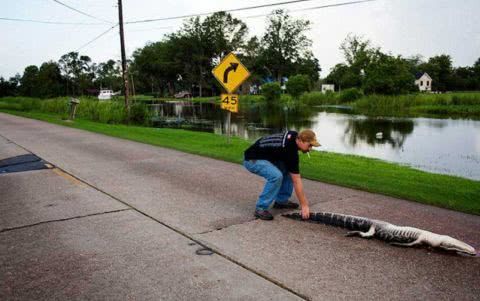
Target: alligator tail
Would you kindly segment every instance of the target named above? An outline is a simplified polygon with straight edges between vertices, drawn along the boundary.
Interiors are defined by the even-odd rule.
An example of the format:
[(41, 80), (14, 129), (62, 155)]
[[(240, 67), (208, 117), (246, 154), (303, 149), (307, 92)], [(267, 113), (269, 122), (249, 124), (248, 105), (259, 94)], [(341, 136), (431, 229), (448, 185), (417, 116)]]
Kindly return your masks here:
[[(354, 231), (358, 231), (367, 232), (370, 228), (373, 223), (372, 221), (366, 218), (348, 215), (326, 212), (319, 212), (315, 213), (310, 213), (309, 219), (304, 221), (316, 223), (321, 223), (334, 226), (339, 227), (345, 228)], [(303, 220), (300, 213), (292, 213), (290, 214), (283, 214), (283, 216), (292, 219), (299, 220)]]

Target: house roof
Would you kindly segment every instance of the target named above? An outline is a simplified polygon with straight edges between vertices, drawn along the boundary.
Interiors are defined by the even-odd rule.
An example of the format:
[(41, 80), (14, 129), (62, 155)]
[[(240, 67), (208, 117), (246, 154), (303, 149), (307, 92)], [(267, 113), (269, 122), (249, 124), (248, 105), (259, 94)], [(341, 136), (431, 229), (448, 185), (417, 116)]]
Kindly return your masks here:
[(424, 74), (425, 75), (431, 80), (431, 77), (427, 74), (429, 73), (423, 72), (417, 72), (415, 75), (415, 79), (417, 80), (421, 78)]

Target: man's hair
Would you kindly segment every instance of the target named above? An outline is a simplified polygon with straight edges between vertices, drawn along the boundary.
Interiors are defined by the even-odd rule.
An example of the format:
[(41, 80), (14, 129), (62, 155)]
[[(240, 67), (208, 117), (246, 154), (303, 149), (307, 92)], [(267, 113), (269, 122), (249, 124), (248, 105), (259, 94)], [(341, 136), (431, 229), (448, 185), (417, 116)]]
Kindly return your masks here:
[(311, 130), (309, 129), (307, 129), (302, 131), (298, 134), (298, 138), (302, 141), (304, 142), (308, 142), (312, 143), (313, 146), (320, 146), (320, 145), (317, 140), (316, 137), (315, 133)]
[(305, 142), (310, 142), (310, 141), (315, 139), (316, 138), (315, 133), (311, 130), (307, 129), (302, 131), (298, 134), (299, 139), (300, 139)]

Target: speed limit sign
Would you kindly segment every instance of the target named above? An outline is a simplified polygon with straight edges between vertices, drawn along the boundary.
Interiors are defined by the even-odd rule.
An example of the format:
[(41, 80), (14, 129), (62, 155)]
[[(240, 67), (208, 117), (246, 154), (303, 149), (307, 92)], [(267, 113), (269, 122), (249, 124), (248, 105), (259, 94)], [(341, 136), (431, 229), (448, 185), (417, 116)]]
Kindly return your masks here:
[(238, 94), (221, 94), (221, 108), (228, 111), (236, 113), (238, 112), (238, 103), (239, 99)]

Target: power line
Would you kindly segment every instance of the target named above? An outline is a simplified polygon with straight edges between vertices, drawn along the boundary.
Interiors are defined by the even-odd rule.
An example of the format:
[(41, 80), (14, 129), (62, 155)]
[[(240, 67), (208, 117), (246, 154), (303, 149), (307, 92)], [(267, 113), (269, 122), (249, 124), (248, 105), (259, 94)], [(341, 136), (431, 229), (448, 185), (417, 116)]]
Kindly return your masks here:
[(55, 2), (72, 10), (77, 12), (81, 14), (97, 20), (108, 23), (113, 24), (113, 22), (99, 18), (96, 17), (81, 11), (68, 5), (61, 2), (57, 0), (52, 0)]
[(44, 23), (42, 24), (52, 24), (71, 25), (104, 25), (104, 23), (86, 23), (66, 22), (46, 21), (42, 20), (28, 19), (10, 18), (0, 17), (0, 20), (12, 21), (21, 22)]
[(101, 37), (106, 34), (113, 29), (119, 25), (118, 23), (116, 24), (96, 37), (83, 45), (74, 51), (77, 52), (83, 48), (89, 45)]
[(300, 9), (292, 10), (292, 12), (293, 12), (318, 9), (332, 7), (343, 6), (356, 4), (360, 3), (369, 2), (377, 1), (375, 0), (362, 0), (360, 1), (356, 1), (346, 2), (334, 4), (329, 5), (325, 5), (314, 7)]
[[(320, 9), (325, 8), (333, 7), (344, 6), (368, 2), (377, 1), (375, 0), (362, 0), (360, 1), (355, 1), (339, 3), (326, 5), (319, 6), (307, 8), (303, 8), (299, 9), (291, 10), (288, 12), (296, 12), (303, 11)], [(246, 16), (242, 18), (250, 18), (263, 17), (271, 15), (271, 13), (267, 14), (257, 15), (250, 16)]]
[[(9, 18), (4, 17), (0, 17), (0, 20), (20, 22), (26, 22), (46, 24), (69, 25), (102, 25), (105, 23), (95, 23), (73, 22), (66, 22), (50, 21), (31, 19)], [(208, 13), (203, 13), (180, 16), (162, 18), (158, 19), (144, 20), (125, 22), (125, 24), (130, 24), (151, 22), (184, 18), (207, 15), (211, 14), (216, 12), (212, 12)], [(315, 7), (292, 10), (289, 12), (294, 12), (318, 9), (332, 7), (349, 5), (356, 4), (364, 2), (377, 1), (375, 0), (364, 0), (362, 1), (357, 1), (341, 3), (319, 6)], [(228, 10), (225, 10), (225, 12), (239, 11), (278, 5), (296, 3), (296, 2), (315, 1), (313, 0), (297, 0), (295, 1), (290, 1), (278, 3), (255, 6)], [(270, 13), (268, 14), (254, 15), (250, 16), (246, 16), (243, 18), (251, 18), (262, 17), (270, 15)], [(112, 21), (108, 23), (113, 24)], [(102, 20), (104, 22), (108, 22), (103, 20)], [(59, 1), (53, 0), (57, 2)]]
[[(8, 18), (0, 17), (0, 20), (14, 21), (25, 22), (30, 22), (48, 24), (75, 25), (99, 25), (102, 23), (86, 23), (64, 22), (47, 21), (30, 19), (26, 19)], [(324, 8), (350, 5), (367, 2), (375, 1), (377, 0), (362, 0), (360, 1), (355, 1), (332, 4), (300, 9), (292, 10), (290, 11), (293, 12), (320, 9)], [(293, 1), (288, 1), (276, 3), (261, 5), (248, 7), (226, 10), (223, 11), (227, 12), (256, 9), (259, 8), (275, 6), (300, 2), (315, 1), (313, 0), (297, 0)], [(125, 22), (125, 24), (143, 23), (150, 22), (168, 20), (185, 18), (197, 16), (208, 15), (215, 12), (209, 13), (204, 13), (181, 16), (156, 19)], [(119, 25), (118, 23), (117, 23), (91, 40), (75, 50), (76, 52), (84, 48), (97, 40), (106, 34)], [(62, 3), (56, 0), (52, 0), (58, 3), (76, 11), (80, 13), (104, 22), (108, 22), (82, 12), (77, 10)], [(263, 17), (271, 14), (263, 14), (261, 15), (247, 16), (243, 18), (248, 18)], [(172, 28), (170, 26), (162, 28), (157, 29), (163, 29)]]
[(260, 8), (276, 6), (295, 3), (304, 2), (317, 1), (315, 0), (294, 0), (292, 1), (287, 1), (275, 3), (246, 7), (227, 10), (222, 10), (213, 12), (193, 14), (180, 16), (151, 19), (141, 20), (125, 22), (125, 24), (145, 23), (149, 22), (153, 22), (167, 20), (181, 19), (199, 16), (209, 15), (218, 12), (230, 12), (248, 10)]
[(164, 29), (171, 29), (175, 27), (173, 26), (165, 26), (163, 27), (158, 27), (142, 29), (134, 30), (127, 29), (129, 33), (131, 32), (135, 32), (150, 31)]

